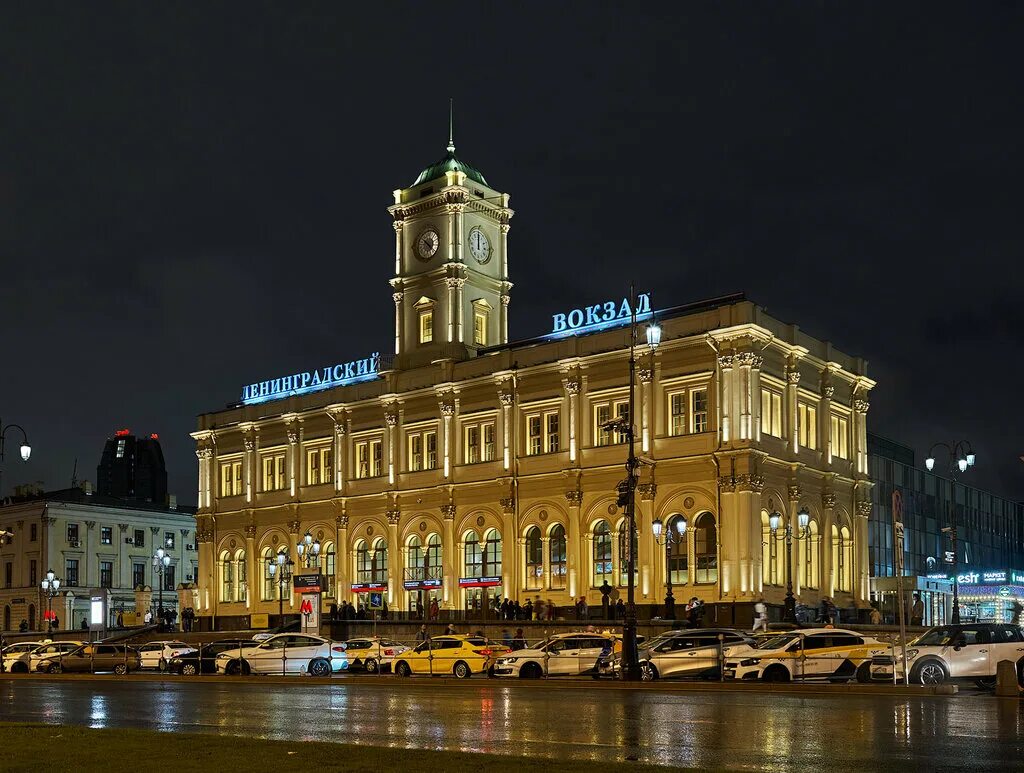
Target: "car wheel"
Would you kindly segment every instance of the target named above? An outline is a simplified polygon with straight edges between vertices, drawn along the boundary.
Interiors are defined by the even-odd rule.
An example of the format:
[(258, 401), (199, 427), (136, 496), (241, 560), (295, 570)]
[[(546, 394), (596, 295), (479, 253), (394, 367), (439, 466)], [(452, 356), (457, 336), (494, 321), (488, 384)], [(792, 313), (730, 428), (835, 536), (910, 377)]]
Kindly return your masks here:
[(62, 667), (60, 663), (53, 663), (48, 666), (45, 673), (52, 674), (57, 674), (62, 673)]
[(942, 684), (947, 680), (948, 674), (943, 664), (937, 661), (927, 661), (917, 665), (912, 672), (911, 680), (917, 683), (928, 686)]
[(225, 669), (226, 674), (232, 676), (236, 676), (241, 674), (241, 665), (239, 661), (235, 660), (228, 663)]
[(465, 679), (471, 676), (472, 672), (468, 664), (463, 661), (458, 661), (454, 667), (453, 672), (456, 677), (460, 679)]
[(124, 675), (128, 673), (128, 669), (127, 665), (123, 663), (119, 663), (114, 666), (113, 670), (114, 674), (119, 675)]
[(331, 672), (331, 665), (325, 659), (319, 658), (311, 661), (309, 668), (309, 672), (312, 676), (319, 677), (329, 676)]
[(856, 674), (856, 679), (858, 683), (870, 683), (872, 680), (869, 662), (863, 662), (858, 668)]
[(11, 673), (28, 673), (28, 668), (26, 664), (20, 662), (16, 662), (10, 669)]
[(542, 675), (542, 670), (539, 664), (530, 662), (523, 665), (520, 669), (520, 677), (526, 679), (539, 679)]
[(788, 671), (784, 666), (778, 665), (771, 665), (762, 673), (762, 680), (766, 682), (790, 682), (790, 675)]
[(987, 690), (991, 690), (995, 689), (997, 682), (997, 678), (994, 676), (990, 677), (975, 680), (975, 684), (981, 689)]
[(407, 677), (411, 676), (411, 669), (409, 665), (404, 661), (399, 661), (396, 665), (394, 670), (396, 674), (400, 677)]
[(648, 661), (642, 661), (640, 664), (640, 669), (641, 681), (653, 681), (659, 677), (656, 668)]
[(181, 666), (180, 673), (185, 676), (194, 676), (198, 674), (198, 670), (195, 664), (187, 663)]
[(369, 673), (373, 674), (379, 672), (379, 666), (377, 660), (370, 658), (365, 661), (365, 670)]

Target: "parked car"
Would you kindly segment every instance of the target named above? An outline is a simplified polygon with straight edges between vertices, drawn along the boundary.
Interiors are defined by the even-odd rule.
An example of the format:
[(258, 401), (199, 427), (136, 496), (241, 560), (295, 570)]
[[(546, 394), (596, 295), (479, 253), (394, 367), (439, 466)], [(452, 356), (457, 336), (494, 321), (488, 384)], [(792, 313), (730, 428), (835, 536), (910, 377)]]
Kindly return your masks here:
[(454, 675), (459, 678), (469, 678), (472, 674), (489, 672), (498, 658), (510, 652), (509, 648), (475, 635), (460, 635), (454, 634), (434, 637), (421, 643), (413, 649), (404, 652), (395, 658), (393, 665), (394, 672), (399, 676), (406, 677), (416, 674), (437, 675)]
[(762, 642), (755, 647), (736, 645), (729, 648), (725, 666), (725, 679), (776, 681), (807, 680), (825, 680), (835, 682), (846, 682), (853, 678), (863, 682), (871, 681), (870, 664), (872, 656), (886, 653), (888, 645), (851, 630), (825, 628), (789, 631)]
[(257, 647), (260, 643), (249, 640), (228, 639), (216, 641), (200, 645), (198, 649), (183, 652), (169, 660), (167, 670), (174, 673), (186, 676), (191, 676), (216, 672), (216, 657), (223, 652), (231, 650), (244, 650)]
[(233, 674), (293, 674), (306, 673), (316, 676), (325, 676), (348, 669), (349, 664), (343, 642), (336, 642), (317, 636), (305, 634), (282, 633), (271, 637), (256, 646), (225, 650), (216, 656), (216, 669), (218, 673)]
[(611, 653), (621, 649), (621, 642), (617, 636), (609, 633), (569, 633), (555, 635), (529, 648), (512, 651), (496, 660), (493, 671), (495, 677), (539, 678), (543, 676), (570, 675), (581, 675), (595, 672), (600, 656), (604, 653)]
[(127, 645), (98, 643), (83, 645), (71, 651), (41, 660), (37, 666), (37, 670), (47, 673), (76, 672), (112, 672), (119, 675), (138, 670), (141, 666), (140, 654)]
[(28, 666), (30, 672), (39, 672), (39, 663), (52, 657), (57, 656), (61, 656), (78, 648), (86, 643), (81, 641), (59, 641), (43, 645), (30, 652), (28, 656)]
[(178, 641), (163, 641), (159, 640), (145, 643), (135, 647), (141, 656), (142, 669), (158, 669), (165, 672), (170, 660), (184, 653), (194, 651), (195, 647), (184, 642)]
[(3, 649), (2, 655), (3, 671), (11, 673), (29, 673), (29, 659), (30, 653), (42, 645), (49, 643), (49, 640), (43, 641), (19, 642), (9, 645)]
[[(1019, 680), (1024, 679), (1024, 632), (1019, 626), (1007, 624), (958, 624), (933, 627), (907, 645), (906, 653), (911, 683), (935, 686), (951, 679), (969, 678), (974, 680), (980, 687), (990, 689), (995, 686), (997, 665), (1001, 660), (1009, 660), (1015, 664)], [(903, 649), (898, 647), (886, 653), (879, 653), (872, 658), (871, 675), (874, 680), (890, 681), (903, 678)]]
[(371, 636), (345, 641), (346, 653), (349, 659), (350, 669), (361, 668), (370, 673), (376, 673), (380, 671), (390, 671), (395, 657), (408, 650), (409, 646), (380, 637)]
[(755, 646), (755, 641), (749, 634), (733, 629), (695, 629), (666, 632), (652, 639), (639, 648), (641, 679), (647, 681), (663, 678), (689, 677), (694, 678), (719, 678), (721, 674), (721, 665), (726, 653), (738, 645)]

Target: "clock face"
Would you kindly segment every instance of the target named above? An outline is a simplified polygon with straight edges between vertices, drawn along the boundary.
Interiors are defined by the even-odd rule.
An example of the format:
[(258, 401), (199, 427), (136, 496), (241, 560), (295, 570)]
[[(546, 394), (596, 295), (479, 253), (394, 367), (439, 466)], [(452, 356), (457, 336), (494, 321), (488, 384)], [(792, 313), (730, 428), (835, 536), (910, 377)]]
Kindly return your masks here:
[(487, 237), (480, 227), (476, 226), (470, 231), (468, 240), (470, 255), (480, 263), (486, 263), (489, 259), (491, 255), (491, 246)]
[(424, 260), (428, 260), (436, 253), (439, 246), (439, 235), (433, 227), (429, 227), (420, 233), (416, 240), (415, 246), (415, 250), (418, 257)]

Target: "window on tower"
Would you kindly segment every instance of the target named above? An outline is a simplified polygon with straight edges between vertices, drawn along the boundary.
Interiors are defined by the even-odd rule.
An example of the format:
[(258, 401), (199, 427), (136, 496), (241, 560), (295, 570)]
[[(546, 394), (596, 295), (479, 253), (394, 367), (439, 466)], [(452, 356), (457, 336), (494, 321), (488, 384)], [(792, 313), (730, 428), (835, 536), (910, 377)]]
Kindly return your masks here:
[(480, 346), (485, 346), (487, 343), (487, 312), (478, 309), (474, 313), (474, 344)]
[(433, 341), (433, 310), (428, 308), (426, 309), (421, 309), (419, 313), (419, 341), (422, 345)]

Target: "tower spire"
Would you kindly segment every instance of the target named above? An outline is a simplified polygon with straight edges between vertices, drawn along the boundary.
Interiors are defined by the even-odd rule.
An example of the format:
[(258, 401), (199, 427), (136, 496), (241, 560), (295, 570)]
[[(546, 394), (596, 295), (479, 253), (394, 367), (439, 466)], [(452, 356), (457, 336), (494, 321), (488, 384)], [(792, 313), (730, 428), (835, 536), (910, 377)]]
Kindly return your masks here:
[(450, 97), (449, 133), (449, 137), (447, 149), (448, 153), (454, 153), (455, 149), (454, 138), (454, 99)]

